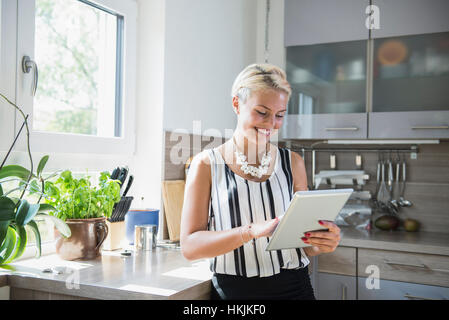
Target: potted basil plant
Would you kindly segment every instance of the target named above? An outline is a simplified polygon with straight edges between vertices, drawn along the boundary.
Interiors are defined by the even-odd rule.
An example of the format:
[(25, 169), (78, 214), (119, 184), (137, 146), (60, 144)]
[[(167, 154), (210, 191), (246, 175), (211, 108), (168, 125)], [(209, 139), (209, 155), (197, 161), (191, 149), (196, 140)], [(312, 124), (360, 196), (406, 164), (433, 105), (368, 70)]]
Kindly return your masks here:
[(57, 210), (49, 213), (66, 222), (71, 231), (71, 237), (66, 238), (57, 230), (54, 231), (57, 238), (56, 247), (56, 251), (61, 258), (67, 260), (74, 260), (78, 259), (85, 260), (94, 259), (100, 255), (100, 249), (102, 244), (106, 238), (108, 233), (108, 228), (106, 224), (106, 218), (110, 217), (113, 211), (115, 203), (120, 202), (120, 181), (110, 179), (110, 173), (105, 171), (100, 173), (98, 185), (93, 185), (90, 181), (90, 177), (75, 178), (70, 170), (64, 170), (54, 182), (46, 181), (45, 186), (45, 190), (48, 196), (44, 201), (53, 207)]

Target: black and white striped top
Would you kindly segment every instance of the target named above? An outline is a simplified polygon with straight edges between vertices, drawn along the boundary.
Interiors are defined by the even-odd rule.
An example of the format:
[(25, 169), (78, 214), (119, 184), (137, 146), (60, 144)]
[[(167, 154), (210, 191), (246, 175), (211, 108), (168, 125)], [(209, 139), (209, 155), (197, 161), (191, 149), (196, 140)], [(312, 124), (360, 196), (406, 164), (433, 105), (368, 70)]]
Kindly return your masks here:
[[(209, 204), (209, 213), (208, 230), (226, 230), (240, 226), (271, 219), (284, 214), (293, 196), (293, 186), (291, 164), (291, 154), (289, 149), (278, 148), (274, 170), (268, 180), (261, 182), (255, 182), (244, 178), (234, 173), (225, 162), (217, 148), (204, 150), (208, 153), (210, 159), (212, 184), (211, 189), (211, 198)], [(211, 271), (220, 274), (237, 275), (247, 277), (265, 277), (279, 273), (281, 268), (288, 269), (303, 268), (309, 264), (309, 260), (302, 249), (288, 249), (273, 251), (265, 251), (266, 247), (269, 241), (269, 237), (263, 237), (258, 239), (254, 239), (233, 251), (211, 259)]]

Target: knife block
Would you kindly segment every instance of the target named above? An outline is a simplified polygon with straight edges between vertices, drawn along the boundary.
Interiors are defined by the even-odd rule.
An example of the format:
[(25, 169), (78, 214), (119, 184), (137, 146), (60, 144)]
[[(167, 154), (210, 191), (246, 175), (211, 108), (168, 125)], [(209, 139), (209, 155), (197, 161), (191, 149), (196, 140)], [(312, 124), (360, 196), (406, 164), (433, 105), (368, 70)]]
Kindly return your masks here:
[(104, 242), (103, 245), (102, 249), (105, 250), (109, 251), (118, 249), (126, 247), (125, 246), (125, 221), (114, 222), (106, 221), (106, 224), (109, 230), (107, 237)]

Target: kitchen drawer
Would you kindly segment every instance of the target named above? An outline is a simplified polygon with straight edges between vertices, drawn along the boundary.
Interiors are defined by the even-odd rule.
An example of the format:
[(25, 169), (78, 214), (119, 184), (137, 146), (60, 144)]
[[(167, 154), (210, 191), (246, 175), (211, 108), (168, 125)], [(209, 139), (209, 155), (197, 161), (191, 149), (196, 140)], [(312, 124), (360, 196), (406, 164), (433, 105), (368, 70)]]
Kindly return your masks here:
[(282, 139), (367, 139), (367, 113), (348, 113), (346, 114), (289, 114), (285, 116), (284, 123), (281, 129), (280, 135)]
[(372, 270), (369, 274), (365, 272), (368, 266), (373, 265), (379, 267), (379, 276), (381, 280), (389, 280), (400, 281), (449, 287), (449, 256), (411, 253), (371, 249), (364, 249), (358, 248), (358, 277), (366, 277), (371, 275)]
[(356, 248), (348, 247), (337, 247), (334, 252), (322, 254), (318, 256), (317, 269), (318, 272), (346, 275), (352, 276), (356, 276)]
[(449, 299), (449, 288), (443, 287), (418, 284), (403, 282), (384, 280), (379, 280), (379, 288), (367, 289), (366, 282), (367, 278), (358, 278), (358, 299), (361, 300), (445, 300)]
[(381, 139), (402, 138), (408, 139), (423, 138), (431, 139), (442, 138), (449, 138), (449, 111), (419, 111), (415, 112), (373, 112), (369, 114), (369, 138)]

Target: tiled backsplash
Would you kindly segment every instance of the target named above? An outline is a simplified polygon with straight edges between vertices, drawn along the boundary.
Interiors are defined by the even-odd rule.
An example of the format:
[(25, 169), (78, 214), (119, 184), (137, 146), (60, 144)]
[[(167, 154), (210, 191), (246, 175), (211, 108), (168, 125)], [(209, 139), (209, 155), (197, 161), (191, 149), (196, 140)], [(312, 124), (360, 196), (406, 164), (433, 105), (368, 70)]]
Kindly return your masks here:
[[(440, 144), (432, 145), (419, 145), (416, 159), (410, 159), (410, 153), (404, 153), (407, 164), (407, 180), (404, 197), (412, 202), (413, 206), (406, 208), (400, 208), (399, 217), (403, 219), (408, 217), (418, 220), (421, 224), (421, 231), (449, 233), (449, 141), (443, 139)], [(189, 134), (173, 135), (169, 132), (165, 132), (165, 160), (163, 174), (163, 180), (179, 180), (185, 178), (185, 163), (189, 157), (197, 154), (203, 150), (221, 145), (226, 140), (222, 138), (194, 136)], [(371, 177), (363, 189), (374, 193), (376, 189), (376, 171), (378, 159), (378, 152), (361, 152), (362, 160), (362, 168)], [(357, 170), (355, 163), (356, 152), (338, 152), (339, 148), (348, 148), (348, 146), (328, 145), (320, 145), (315, 148), (335, 149), (337, 170)], [(330, 170), (330, 152), (316, 152), (316, 174), (322, 170)], [(312, 161), (311, 152), (305, 151), (305, 161), (309, 185), (312, 186)], [(290, 143), (290, 148), (302, 155), (301, 147), (308, 146), (315, 141), (296, 141)], [(378, 148), (401, 148), (405, 146), (389, 146), (362, 145), (349, 147), (353, 149), (360, 148), (374, 149)], [(392, 153), (392, 160), (396, 159), (396, 154)], [(286, 145), (281, 141), (280, 146)], [(325, 184), (322, 188), (328, 188)]]
[[(426, 145), (418, 145), (417, 159), (411, 159), (410, 153), (401, 153), (401, 157), (405, 157), (407, 165), (407, 180), (404, 197), (413, 203), (412, 207), (400, 208), (399, 215), (400, 219), (411, 218), (418, 220), (421, 224), (421, 231), (449, 233), (449, 141), (443, 139), (440, 144)], [(358, 145), (348, 146), (326, 145), (322, 144), (315, 148), (335, 149), (336, 161), (336, 170), (357, 170), (355, 162), (356, 152), (338, 152), (338, 148), (349, 148), (353, 149), (364, 148), (374, 149), (381, 148), (404, 148), (404, 146), (394, 146)], [(363, 188), (374, 194), (376, 189), (376, 171), (379, 156), (377, 152), (361, 152), (362, 158), (362, 168), (371, 178)], [(316, 152), (316, 165), (315, 173), (325, 170), (330, 170), (330, 157), (332, 152)], [(312, 186), (312, 159), (311, 152), (305, 151), (305, 161), (309, 185)], [(310, 141), (296, 141), (291, 143), (290, 148), (301, 155), (301, 147), (310, 145)], [(392, 160), (396, 159), (396, 153), (391, 153)], [(325, 189), (331, 187), (324, 184)], [(385, 157), (389, 156), (388, 152)]]

